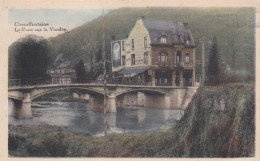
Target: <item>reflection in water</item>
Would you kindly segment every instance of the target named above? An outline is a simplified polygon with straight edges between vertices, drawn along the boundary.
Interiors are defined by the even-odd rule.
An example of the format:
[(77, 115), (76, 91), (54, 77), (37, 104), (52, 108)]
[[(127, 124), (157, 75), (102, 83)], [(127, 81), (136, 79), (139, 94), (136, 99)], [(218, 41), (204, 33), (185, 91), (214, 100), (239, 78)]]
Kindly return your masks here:
[[(104, 118), (103, 113), (94, 112), (90, 110), (90, 105), (87, 103), (73, 102), (32, 102), (32, 111), (33, 119), (16, 119), (11, 117), (12, 109), (12, 105), (10, 100), (9, 102), (9, 124), (14, 125), (34, 125), (45, 124), (64, 127), (68, 127), (73, 130), (77, 131), (86, 132), (92, 134), (102, 132)], [(121, 112), (107, 114), (108, 122), (111, 129), (119, 129), (122, 131), (136, 131), (151, 130), (159, 128), (166, 125), (170, 125), (176, 120), (180, 119), (183, 114), (182, 110), (163, 109), (141, 108), (134, 107), (132, 108), (128, 108), (124, 110), (117, 110)]]

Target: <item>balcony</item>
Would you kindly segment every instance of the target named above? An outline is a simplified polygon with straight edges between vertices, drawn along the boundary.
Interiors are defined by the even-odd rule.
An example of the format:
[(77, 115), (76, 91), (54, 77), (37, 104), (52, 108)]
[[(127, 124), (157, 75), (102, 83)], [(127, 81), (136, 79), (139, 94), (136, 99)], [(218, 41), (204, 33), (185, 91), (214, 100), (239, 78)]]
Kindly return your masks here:
[(184, 62), (179, 62), (175, 64), (175, 67), (184, 67)]

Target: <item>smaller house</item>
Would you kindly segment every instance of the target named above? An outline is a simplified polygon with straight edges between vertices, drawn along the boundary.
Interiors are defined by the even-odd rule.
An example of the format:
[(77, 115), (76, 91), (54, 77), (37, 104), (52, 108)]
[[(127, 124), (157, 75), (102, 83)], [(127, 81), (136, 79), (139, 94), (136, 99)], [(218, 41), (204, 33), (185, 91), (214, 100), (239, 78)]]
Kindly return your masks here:
[[(73, 62), (71, 61), (64, 61), (62, 57), (62, 54), (60, 54), (56, 59), (52, 68), (48, 70), (47, 69), (47, 74), (51, 77), (52, 83), (53, 84), (68, 84), (75, 83), (79, 82), (79, 78), (80, 80), (82, 76), (85, 77), (85, 74), (81, 74), (81, 76), (78, 75), (79, 71), (78, 67), (80, 66), (80, 63), (83, 63), (82, 60)], [(85, 72), (84, 68), (84, 64), (83, 67), (83, 69)]]

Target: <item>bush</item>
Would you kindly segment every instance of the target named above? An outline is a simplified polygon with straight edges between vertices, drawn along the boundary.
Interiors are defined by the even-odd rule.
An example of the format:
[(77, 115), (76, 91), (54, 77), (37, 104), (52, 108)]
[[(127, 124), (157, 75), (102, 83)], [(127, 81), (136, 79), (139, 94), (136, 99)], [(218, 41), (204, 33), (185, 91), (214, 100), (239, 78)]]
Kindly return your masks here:
[(26, 139), (22, 136), (12, 133), (10, 135), (9, 133), (8, 140), (8, 150), (18, 150), (16, 149), (20, 146), (19, 145), (24, 143), (25, 141), (26, 143)]
[(231, 74), (227, 75), (223, 82), (224, 83), (250, 83), (255, 82), (255, 75), (253, 74)]

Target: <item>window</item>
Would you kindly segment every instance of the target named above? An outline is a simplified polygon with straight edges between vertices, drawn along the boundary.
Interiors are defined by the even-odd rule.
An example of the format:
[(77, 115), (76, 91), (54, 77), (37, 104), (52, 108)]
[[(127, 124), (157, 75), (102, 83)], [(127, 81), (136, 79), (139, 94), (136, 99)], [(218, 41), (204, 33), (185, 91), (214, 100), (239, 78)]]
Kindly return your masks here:
[(191, 38), (190, 40), (190, 36), (188, 36), (186, 42), (187, 45), (189, 45)]
[(179, 51), (177, 51), (176, 60), (176, 64), (178, 64), (182, 61), (181, 52)]
[(175, 77), (175, 84), (176, 86), (180, 86), (180, 73), (181, 72), (177, 71)]
[(125, 56), (126, 55), (122, 56), (122, 66), (125, 66), (126, 62), (125, 60)]
[(189, 42), (191, 40), (190, 36), (188, 36), (187, 39)]
[(163, 52), (159, 54), (159, 63), (161, 64), (169, 62), (168, 61), (168, 54)]
[(179, 42), (181, 40), (181, 36), (179, 35), (177, 35)]
[(125, 51), (125, 43), (126, 42), (122, 41), (122, 50)]
[(166, 44), (166, 40), (167, 40), (166, 36), (161, 36), (160, 39), (160, 43), (165, 44)]
[(132, 65), (135, 65), (135, 54), (133, 54), (132, 53), (131, 58)]
[(134, 39), (132, 39), (132, 51), (134, 48)]
[(144, 53), (144, 64), (148, 65), (148, 53)]
[(187, 53), (185, 55), (185, 63), (188, 63), (186, 64), (190, 63), (190, 55), (191, 54)]
[(145, 35), (144, 40), (144, 47), (147, 48), (147, 37)]

